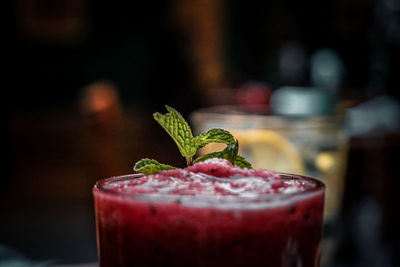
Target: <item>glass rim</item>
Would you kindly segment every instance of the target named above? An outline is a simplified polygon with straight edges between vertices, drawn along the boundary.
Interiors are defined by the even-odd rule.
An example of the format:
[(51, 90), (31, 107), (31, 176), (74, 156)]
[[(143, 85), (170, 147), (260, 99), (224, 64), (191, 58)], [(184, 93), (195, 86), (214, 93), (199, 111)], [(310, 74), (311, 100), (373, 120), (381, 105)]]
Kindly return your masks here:
[[(282, 179), (292, 179), (304, 181), (312, 185), (304, 190), (288, 193), (260, 194), (255, 197), (233, 196), (231, 195), (214, 197), (214, 196), (183, 195), (163, 194), (151, 194), (131, 193), (123, 192), (105, 187), (109, 184), (127, 181), (145, 176), (144, 174), (130, 174), (105, 178), (97, 181), (93, 187), (93, 193), (97, 192), (112, 196), (121, 197), (125, 199), (130, 199), (137, 200), (141, 202), (148, 202), (163, 203), (167, 199), (175, 200), (169, 202), (176, 202), (177, 199), (184, 199), (187, 201), (223, 201), (227, 201), (231, 203), (241, 203), (243, 200), (246, 203), (252, 203), (256, 201), (258, 203), (264, 203), (278, 201), (282, 200), (287, 201), (294, 201), (298, 198), (305, 198), (310, 197), (315, 194), (324, 194), (325, 190), (325, 184), (317, 179), (306, 176), (288, 173), (277, 172)], [(232, 202), (233, 199), (236, 202)]]

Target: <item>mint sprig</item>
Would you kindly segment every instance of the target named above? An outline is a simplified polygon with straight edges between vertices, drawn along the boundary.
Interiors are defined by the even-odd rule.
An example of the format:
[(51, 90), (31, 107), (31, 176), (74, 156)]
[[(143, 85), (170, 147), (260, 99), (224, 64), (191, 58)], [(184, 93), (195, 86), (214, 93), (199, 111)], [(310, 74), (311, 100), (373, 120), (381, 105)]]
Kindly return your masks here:
[[(184, 119), (182, 115), (172, 107), (166, 106), (168, 113), (162, 114), (157, 112), (153, 114), (154, 119), (163, 127), (176, 143), (181, 154), (186, 159), (187, 165), (205, 160), (211, 158), (221, 158), (229, 160), (231, 163), (240, 167), (252, 168), (251, 164), (245, 160), (246, 159), (238, 154), (239, 145), (237, 140), (227, 131), (223, 129), (212, 129), (195, 137), (192, 133), (190, 126)], [(137, 162), (134, 167), (134, 171), (146, 174), (153, 174), (163, 170), (175, 169), (175, 167), (166, 164), (162, 164), (152, 159), (145, 158)], [(210, 143), (222, 143), (228, 145), (222, 151), (210, 153), (197, 158), (194, 161), (193, 158), (199, 149)]]

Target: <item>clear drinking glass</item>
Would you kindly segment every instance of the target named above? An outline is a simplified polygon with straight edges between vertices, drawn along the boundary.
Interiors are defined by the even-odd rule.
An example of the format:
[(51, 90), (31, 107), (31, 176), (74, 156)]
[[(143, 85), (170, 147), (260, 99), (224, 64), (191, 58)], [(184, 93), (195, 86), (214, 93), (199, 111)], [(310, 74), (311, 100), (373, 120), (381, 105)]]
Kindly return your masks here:
[(302, 176), (285, 174), (280, 174), (281, 179), (301, 180), (310, 185), (306, 190), (294, 193), (264, 195), (254, 198), (239, 196), (201, 196), (125, 193), (114, 188), (123, 188), (132, 179), (138, 179), (139, 175), (131, 175), (109, 178), (97, 182), (93, 189), (95, 207), (99, 260), (100, 266), (232, 266), (319, 266), (324, 197), (325, 187), (320, 181)]

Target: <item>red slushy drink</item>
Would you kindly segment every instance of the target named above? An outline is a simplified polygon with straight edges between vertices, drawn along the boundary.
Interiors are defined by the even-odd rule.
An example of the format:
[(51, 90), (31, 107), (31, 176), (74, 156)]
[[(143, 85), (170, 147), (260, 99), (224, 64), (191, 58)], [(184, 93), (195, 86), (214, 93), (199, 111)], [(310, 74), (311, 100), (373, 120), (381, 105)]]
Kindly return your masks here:
[(228, 161), (220, 159), (211, 159), (182, 169), (169, 170), (146, 176), (131, 175), (111, 178), (100, 181), (94, 186), (94, 192), (98, 246), (100, 266), (266, 266), (319, 266), (324, 192), (324, 187), (320, 182), (313, 179), (294, 175), (281, 174), (271, 171), (241, 168), (231, 165)]

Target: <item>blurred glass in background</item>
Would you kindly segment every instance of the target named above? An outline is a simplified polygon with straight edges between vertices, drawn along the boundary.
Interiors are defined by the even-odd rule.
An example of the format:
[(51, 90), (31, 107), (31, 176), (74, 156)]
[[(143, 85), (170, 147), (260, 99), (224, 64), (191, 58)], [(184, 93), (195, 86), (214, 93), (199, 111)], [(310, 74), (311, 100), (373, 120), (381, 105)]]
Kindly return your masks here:
[[(348, 141), (343, 122), (345, 118), (341, 114), (332, 114), (332, 103), (315, 89), (295, 87), (281, 87), (272, 94), (270, 113), (266, 112), (266, 105), (263, 113), (261, 106), (224, 106), (202, 109), (193, 112), (191, 118), (195, 133), (199, 134), (213, 128), (221, 128), (229, 130), (239, 141), (239, 153), (252, 163), (254, 168), (265, 168), (281, 172), (301, 174), (317, 178), (324, 182), (326, 187), (324, 218), (325, 230), (322, 247), (322, 263), (325, 267), (327, 262), (332, 262), (338, 242), (336, 233), (343, 197), (347, 159)], [(200, 154), (204, 154), (224, 149), (223, 145), (213, 144), (201, 149)]]
[[(196, 111), (191, 116), (195, 133), (199, 134), (213, 128), (221, 128), (229, 130), (239, 141), (239, 153), (249, 160), (255, 168), (263, 168), (275, 170), (280, 172), (295, 173), (315, 177), (327, 184), (325, 218), (331, 220), (338, 215), (343, 192), (347, 147), (347, 139), (343, 127), (343, 118), (333, 116), (319, 117), (315, 116), (307, 117), (294, 117), (274, 115), (269, 115), (253, 112), (248, 109), (233, 106), (229, 107), (224, 107), (204, 109)], [(207, 146), (201, 150), (201, 155), (223, 149), (223, 145), (216, 144)]]

